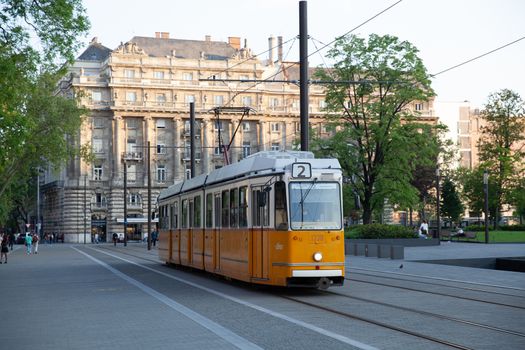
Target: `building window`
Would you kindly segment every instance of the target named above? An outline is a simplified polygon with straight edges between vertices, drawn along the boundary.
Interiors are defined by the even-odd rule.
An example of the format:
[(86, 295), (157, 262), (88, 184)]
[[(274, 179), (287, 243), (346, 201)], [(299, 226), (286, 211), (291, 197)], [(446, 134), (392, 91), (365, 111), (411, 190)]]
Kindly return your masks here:
[(135, 70), (127, 69), (125, 69), (124, 72), (124, 77), (130, 79), (134, 79), (135, 77)]
[(279, 151), (280, 149), (280, 144), (278, 143), (272, 143), (271, 146), (271, 150), (274, 151)]
[(271, 98), (269, 102), (270, 107), (273, 109), (279, 106), (279, 99), (277, 98)]
[(418, 111), (422, 111), (423, 109), (423, 104), (421, 103), (416, 103), (415, 106), (415, 110)]
[(241, 80), (248, 80), (251, 78), (247, 75), (240, 75), (239, 78)]
[(220, 95), (216, 95), (215, 97), (214, 95), (214, 102), (215, 106), (223, 106), (224, 102), (224, 96)]
[(140, 206), (142, 201), (141, 202), (141, 197), (139, 193), (130, 193), (129, 197), (128, 198), (128, 203), (131, 205), (136, 206)]
[(271, 123), (271, 132), (279, 132), (280, 130), (280, 124), (277, 122), (273, 123)]
[(159, 128), (166, 128), (166, 120), (164, 119), (156, 119), (156, 127)]
[(104, 123), (104, 119), (102, 118), (94, 118), (93, 121), (93, 127), (97, 129), (100, 129), (105, 127)]
[(327, 104), (325, 100), (321, 100), (320, 102), (319, 100), (319, 108), (322, 110), (326, 108), (327, 106)]
[(189, 105), (191, 102), (195, 102), (195, 96), (193, 95), (185, 95), (185, 101), (186, 105)]
[(156, 149), (156, 153), (159, 154), (166, 154), (166, 148), (165, 144), (161, 143), (157, 143)]
[(252, 104), (252, 98), (249, 96), (246, 96), (242, 97), (242, 102), (243, 106), (251, 106)]
[(102, 93), (99, 91), (92, 91), (92, 93), (91, 97), (93, 102), (101, 102), (102, 98)]
[(126, 120), (126, 125), (128, 129), (138, 129), (139, 120), (137, 119), (129, 118), (127, 119)]
[(294, 110), (298, 110), (300, 105), (300, 104), (299, 100), (295, 99), (292, 102), (292, 109)]
[(183, 73), (182, 78), (183, 80), (188, 81), (192, 81), (193, 79), (193, 73), (189, 72), (185, 72), (187, 73)]
[(248, 122), (243, 122), (242, 125), (242, 130), (248, 132), (246, 131), (250, 131), (250, 123)]
[(220, 130), (222, 131), (224, 130), (223, 126), (223, 122), (220, 120), (215, 120), (214, 125), (214, 130), (216, 131)]
[(93, 170), (93, 180), (98, 181), (102, 180), (103, 172), (103, 170), (102, 165), (94, 165)]
[(242, 154), (244, 159), (245, 158), (251, 154), (251, 148), (250, 141), (243, 141), (242, 150)]
[(131, 164), (133, 165), (127, 165), (127, 181), (131, 183), (135, 183), (137, 179), (137, 168), (135, 164)]
[(157, 182), (162, 183), (164, 183), (166, 180), (166, 170), (165, 165), (157, 165)]
[(156, 101), (158, 105), (164, 105), (166, 102), (166, 95), (163, 93), (159, 94), (156, 94)]
[(136, 100), (136, 96), (137, 98), (136, 92), (126, 92), (126, 101), (129, 102), (135, 102)]
[(154, 74), (154, 78), (157, 79), (161, 80), (164, 79), (164, 72), (162, 71), (155, 71)]
[(93, 139), (92, 142), (92, 147), (93, 153), (103, 153), (103, 140), (101, 139)]

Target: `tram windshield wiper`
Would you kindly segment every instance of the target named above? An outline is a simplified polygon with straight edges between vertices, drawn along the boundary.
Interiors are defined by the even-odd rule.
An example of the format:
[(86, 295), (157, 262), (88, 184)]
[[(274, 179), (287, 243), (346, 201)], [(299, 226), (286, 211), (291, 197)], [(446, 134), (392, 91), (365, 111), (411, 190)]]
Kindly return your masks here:
[(307, 197), (314, 186), (317, 180), (316, 177), (304, 194), (303, 193), (302, 187), (300, 187), (301, 195), (301, 199), (299, 203), (300, 204), (301, 214), (301, 228), (304, 221), (304, 203)]

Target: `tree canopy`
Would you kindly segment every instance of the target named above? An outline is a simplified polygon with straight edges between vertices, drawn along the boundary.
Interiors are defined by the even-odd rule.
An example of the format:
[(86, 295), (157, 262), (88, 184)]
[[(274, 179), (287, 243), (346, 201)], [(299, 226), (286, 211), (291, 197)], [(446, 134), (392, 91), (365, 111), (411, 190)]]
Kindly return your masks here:
[(492, 182), (490, 192), (494, 194), (495, 206), (495, 224), (499, 224), (499, 218), (503, 203), (511, 204), (514, 200), (513, 194), (525, 175), (525, 105), (519, 94), (507, 89), (504, 89), (490, 95), (481, 115), (485, 125), (481, 128), (482, 134), (478, 144), (481, 167), (489, 171)]
[(320, 79), (335, 82), (328, 85), (326, 93), (327, 110), (335, 131), (334, 136), (327, 140), (318, 140), (318, 148), (324, 153), (339, 158), (346, 175), (353, 179), (352, 186), (359, 195), (363, 212), (363, 223), (371, 223), (373, 210), (382, 208), (386, 199), (392, 204), (398, 204), (409, 207), (418, 201), (418, 190), (411, 183), (413, 171), (420, 166), (435, 166), (439, 150), (439, 134), (444, 127), (418, 122), (419, 113), (410, 107), (412, 103), (428, 101), (434, 95), (429, 76), (421, 59), (417, 56), (418, 50), (410, 43), (389, 35), (381, 36), (373, 34), (367, 40), (354, 36), (346, 36), (338, 39), (328, 56), (336, 62), (332, 68), (317, 71), (317, 75)]
[(0, 176), (2, 180), (0, 187), (0, 220), (5, 219), (9, 207), (14, 205), (17, 192), (8, 190), (16, 181), (24, 180), (34, 175), (34, 169), (46, 163), (57, 165), (70, 156), (65, 137), (75, 137), (79, 127), (81, 111), (73, 101), (61, 97), (56, 93), (58, 79), (64, 74), (66, 66), (73, 61), (75, 51), (79, 44), (77, 38), (87, 32), (89, 25), (81, 0), (60, 0), (56, 1), (36, 0), (0, 0), (0, 81)]

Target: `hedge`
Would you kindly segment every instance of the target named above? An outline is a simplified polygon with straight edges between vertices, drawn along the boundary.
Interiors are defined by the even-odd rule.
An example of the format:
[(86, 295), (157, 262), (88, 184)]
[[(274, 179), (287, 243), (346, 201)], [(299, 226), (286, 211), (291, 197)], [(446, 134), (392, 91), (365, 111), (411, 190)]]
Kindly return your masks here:
[(357, 226), (351, 230), (351, 236), (360, 239), (378, 239), (401, 238), (415, 238), (416, 236), (412, 228), (401, 226), (394, 225), (372, 224), (368, 225), (361, 225)]

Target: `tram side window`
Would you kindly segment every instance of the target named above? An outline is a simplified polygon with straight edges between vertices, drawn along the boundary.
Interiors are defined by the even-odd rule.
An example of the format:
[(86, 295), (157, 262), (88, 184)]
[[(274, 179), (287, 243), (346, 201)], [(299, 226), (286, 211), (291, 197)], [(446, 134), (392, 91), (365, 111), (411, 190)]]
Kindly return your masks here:
[(181, 224), (181, 228), (188, 228), (188, 200), (186, 199), (185, 198), (182, 202), (182, 215)]
[(193, 227), (196, 228), (200, 228), (201, 226), (201, 196), (197, 196), (195, 197), (194, 198), (194, 204), (193, 223)]
[(230, 191), (226, 190), (222, 192), (222, 223), (221, 227), (229, 227), (229, 203), (230, 201), (229, 196), (229, 192)]
[(216, 193), (214, 196), (215, 215), (214, 216), (215, 223), (215, 227), (220, 227), (221, 225), (221, 195), (220, 193)]
[(191, 199), (189, 201), (189, 226), (187, 227), (195, 227), (193, 226), (194, 222), (194, 201), (195, 200)]
[(282, 230), (286, 230), (288, 227), (287, 211), (286, 194), (286, 186), (283, 181), (275, 182), (275, 225), (276, 229)]
[(237, 227), (238, 225), (238, 207), (239, 203), (238, 194), (238, 189), (236, 188), (230, 190), (230, 227)]
[(161, 207), (160, 212), (160, 225), (162, 229), (169, 229), (169, 207), (166, 205), (165, 205)]
[(248, 226), (247, 213), (248, 202), (247, 201), (247, 186), (244, 186), (239, 188), (239, 227), (246, 227)]
[(206, 228), (210, 228), (213, 227), (213, 195), (209, 192), (206, 196), (206, 207), (205, 224)]
[(178, 227), (178, 217), (179, 215), (178, 210), (178, 206), (177, 202), (172, 205), (171, 210), (172, 219), (171, 220), (171, 228), (173, 229), (177, 229)]
[(269, 226), (269, 192), (265, 191), (256, 190), (252, 190), (252, 214), (253, 226)]

